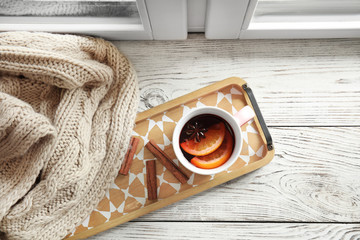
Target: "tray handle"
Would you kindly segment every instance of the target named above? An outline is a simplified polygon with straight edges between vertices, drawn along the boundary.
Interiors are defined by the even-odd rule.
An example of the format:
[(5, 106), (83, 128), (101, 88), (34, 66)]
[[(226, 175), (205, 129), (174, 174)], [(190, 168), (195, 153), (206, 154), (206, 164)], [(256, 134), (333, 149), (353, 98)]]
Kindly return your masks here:
[(247, 84), (243, 84), (242, 87), (247, 94), (251, 102), (252, 106), (259, 121), (260, 125), (262, 129), (267, 143), (267, 148), (269, 151), (273, 150), (273, 143), (271, 135), (265, 122), (258, 105), (254, 95), (250, 87), (247, 86)]

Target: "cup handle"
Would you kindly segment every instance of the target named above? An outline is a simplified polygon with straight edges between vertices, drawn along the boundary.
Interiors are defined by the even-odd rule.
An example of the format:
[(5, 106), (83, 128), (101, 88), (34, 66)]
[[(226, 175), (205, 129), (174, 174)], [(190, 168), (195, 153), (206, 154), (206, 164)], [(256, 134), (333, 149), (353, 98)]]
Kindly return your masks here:
[(234, 115), (235, 118), (239, 124), (241, 126), (248, 122), (250, 120), (254, 118), (255, 117), (255, 113), (251, 107), (247, 105), (247, 106), (244, 107)]

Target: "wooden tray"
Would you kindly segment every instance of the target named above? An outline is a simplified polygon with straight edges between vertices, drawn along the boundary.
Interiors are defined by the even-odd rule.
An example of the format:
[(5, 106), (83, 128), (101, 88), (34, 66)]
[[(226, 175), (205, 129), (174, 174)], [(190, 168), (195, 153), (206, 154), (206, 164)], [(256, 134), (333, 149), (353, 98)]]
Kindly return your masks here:
[[(272, 141), (257, 105), (252, 95), (251, 89), (246, 88), (246, 82), (239, 78), (232, 77), (206, 87), (163, 104), (138, 114), (133, 132), (140, 140), (130, 171), (127, 176), (119, 175), (114, 182), (104, 198), (86, 220), (69, 235), (69, 239), (80, 239), (88, 237), (173, 203), (223, 183), (264, 166), (271, 161), (274, 156), (274, 150), (272, 146)], [(182, 166), (179, 167), (191, 178), (186, 184), (181, 184), (160, 162), (156, 162), (159, 200), (151, 201), (147, 199), (145, 160), (156, 159), (144, 146), (150, 139), (154, 139), (163, 150), (179, 165), (179, 163), (175, 158), (171, 143), (172, 133), (177, 121), (188, 111), (192, 108), (205, 105), (219, 107), (233, 114), (246, 105), (252, 106), (258, 116), (253, 120), (242, 126), (244, 137), (243, 147), (237, 162), (225, 171), (215, 175), (209, 176), (198, 175), (190, 172)]]

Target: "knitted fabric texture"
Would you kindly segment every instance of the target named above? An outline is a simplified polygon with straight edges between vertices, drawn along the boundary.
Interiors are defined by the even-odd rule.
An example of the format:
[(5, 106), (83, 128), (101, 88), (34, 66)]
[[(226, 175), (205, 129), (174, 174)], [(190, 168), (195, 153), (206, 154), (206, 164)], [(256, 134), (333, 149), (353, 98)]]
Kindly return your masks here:
[(0, 231), (4, 232), (9, 239), (60, 239), (64, 237), (85, 219), (97, 205), (116, 176), (126, 152), (130, 139), (135, 119), (138, 101), (138, 89), (135, 72), (128, 61), (111, 43), (95, 38), (45, 33), (10, 32), (0, 34)]

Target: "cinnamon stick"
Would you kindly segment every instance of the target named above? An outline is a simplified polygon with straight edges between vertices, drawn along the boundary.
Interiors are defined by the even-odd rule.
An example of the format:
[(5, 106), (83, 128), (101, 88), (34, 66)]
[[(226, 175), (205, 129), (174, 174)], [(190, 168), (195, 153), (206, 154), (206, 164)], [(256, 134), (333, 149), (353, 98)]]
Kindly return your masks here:
[(147, 185), (148, 199), (151, 200), (156, 200), (157, 198), (157, 188), (156, 169), (156, 164), (155, 160), (150, 160), (146, 161), (146, 175)]
[(189, 178), (184, 174), (181, 170), (171, 159), (165, 152), (161, 150), (159, 146), (157, 145), (153, 139), (151, 139), (146, 145), (146, 147), (162, 164), (183, 184), (187, 182)]
[(125, 156), (125, 158), (123, 162), (120, 170), (119, 173), (123, 175), (127, 175), (131, 166), (138, 144), (140, 140), (138, 138), (132, 137), (130, 143), (129, 147)]

